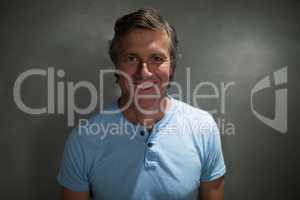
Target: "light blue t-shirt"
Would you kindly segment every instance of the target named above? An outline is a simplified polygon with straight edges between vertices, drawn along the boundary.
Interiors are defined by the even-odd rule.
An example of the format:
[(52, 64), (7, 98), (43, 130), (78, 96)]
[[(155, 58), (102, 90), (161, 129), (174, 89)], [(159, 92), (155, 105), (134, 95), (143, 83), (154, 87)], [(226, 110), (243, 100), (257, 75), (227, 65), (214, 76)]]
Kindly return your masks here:
[(90, 119), (80, 121), (79, 126), (75, 128), (69, 136), (66, 143), (59, 173), (57, 179), (59, 183), (65, 187), (74, 191), (91, 191), (93, 200), (118, 200), (122, 199), (131, 200), (197, 200), (199, 184), (204, 181), (211, 181), (224, 175), (226, 170), (223, 157), (219, 132), (215, 122), (211, 115), (205, 111), (195, 108), (171, 97), (171, 106), (162, 119), (156, 123), (150, 135), (144, 127), (128, 122), (120, 111), (116, 103), (109, 107), (106, 111), (118, 111), (112, 114), (99, 113)]

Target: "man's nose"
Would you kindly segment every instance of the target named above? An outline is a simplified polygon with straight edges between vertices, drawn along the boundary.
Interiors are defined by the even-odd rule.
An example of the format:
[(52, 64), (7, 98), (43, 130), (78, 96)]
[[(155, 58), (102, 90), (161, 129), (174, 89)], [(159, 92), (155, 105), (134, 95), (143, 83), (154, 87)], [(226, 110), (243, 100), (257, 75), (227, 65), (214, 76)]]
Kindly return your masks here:
[(152, 76), (152, 73), (149, 68), (149, 64), (146, 62), (141, 61), (139, 65), (140, 65), (138, 70), (139, 70), (138, 72), (141, 77), (142, 78), (144, 79)]

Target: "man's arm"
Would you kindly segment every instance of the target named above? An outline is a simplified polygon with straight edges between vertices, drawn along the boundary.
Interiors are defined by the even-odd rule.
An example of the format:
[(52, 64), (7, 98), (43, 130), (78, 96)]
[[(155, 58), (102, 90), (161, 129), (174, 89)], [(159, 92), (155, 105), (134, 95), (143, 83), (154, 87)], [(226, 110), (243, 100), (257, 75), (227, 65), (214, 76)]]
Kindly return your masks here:
[(89, 192), (76, 192), (71, 190), (64, 187), (62, 189), (61, 200), (87, 200), (91, 199), (89, 197)]
[(221, 177), (215, 180), (207, 182), (201, 182), (199, 189), (199, 200), (223, 200), (224, 198), (224, 176)]

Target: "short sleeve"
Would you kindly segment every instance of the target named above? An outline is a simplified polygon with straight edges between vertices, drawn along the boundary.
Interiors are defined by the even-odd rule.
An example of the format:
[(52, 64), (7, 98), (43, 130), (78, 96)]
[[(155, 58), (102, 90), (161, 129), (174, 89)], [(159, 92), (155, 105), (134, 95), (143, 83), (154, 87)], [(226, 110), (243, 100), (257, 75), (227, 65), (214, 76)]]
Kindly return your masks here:
[(85, 164), (84, 149), (81, 143), (81, 137), (77, 134), (76, 129), (74, 129), (69, 136), (65, 144), (63, 155), (60, 166), (59, 173), (57, 177), (57, 181), (63, 186), (71, 190), (80, 192), (89, 191), (89, 185), (87, 175), (85, 168)]
[(205, 182), (214, 180), (222, 176), (226, 173), (226, 168), (222, 151), (221, 139), (219, 131), (217, 126), (213, 118), (209, 115), (210, 121), (209, 119), (210, 127), (210, 133), (202, 135), (205, 137), (205, 143), (206, 141), (205, 148), (205, 157), (204, 162), (202, 165), (201, 180), (199, 181), (204, 181)]

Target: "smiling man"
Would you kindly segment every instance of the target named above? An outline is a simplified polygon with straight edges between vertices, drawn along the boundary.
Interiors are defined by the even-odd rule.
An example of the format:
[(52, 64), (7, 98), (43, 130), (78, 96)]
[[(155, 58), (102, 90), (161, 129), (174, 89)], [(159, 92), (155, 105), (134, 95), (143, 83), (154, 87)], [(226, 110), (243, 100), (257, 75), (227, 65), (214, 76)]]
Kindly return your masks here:
[[(129, 108), (124, 110), (124, 114), (131, 122), (142, 124), (151, 129), (156, 121), (163, 117), (165, 111), (170, 103), (170, 99), (166, 95), (166, 89), (168, 85), (170, 76), (173, 72), (173, 68), (171, 67), (170, 48), (170, 40), (165, 30), (149, 30), (145, 28), (137, 28), (128, 31), (117, 44), (116, 51), (119, 51), (117, 60), (115, 62), (118, 69), (128, 75), (130, 79), (120, 75), (120, 85), (122, 93), (120, 100), (120, 106), (122, 107), (129, 102), (130, 104)], [(132, 85), (134, 94), (131, 99), (129, 80), (134, 84)]]
[[(167, 94), (167, 89), (175, 71), (177, 52), (177, 40), (175, 30), (154, 9), (141, 9), (122, 17), (115, 24), (115, 35), (111, 42), (109, 52), (112, 60), (116, 67), (116, 77), (121, 89), (121, 97), (105, 109), (111, 114), (100, 113), (89, 120), (90, 126), (100, 125), (108, 127), (108, 133), (106, 137), (101, 137), (105, 133), (92, 134), (88, 133), (89, 128), (83, 133), (78, 131), (78, 127), (73, 130), (66, 143), (60, 170), (57, 180), (63, 187), (62, 200), (118, 200), (122, 199), (131, 200), (171, 200), (175, 199), (182, 200), (219, 200), (223, 199), (225, 166), (222, 151), (219, 131), (211, 115), (204, 111), (186, 104), (173, 98)], [(118, 131), (112, 128), (112, 124), (119, 127)]]

